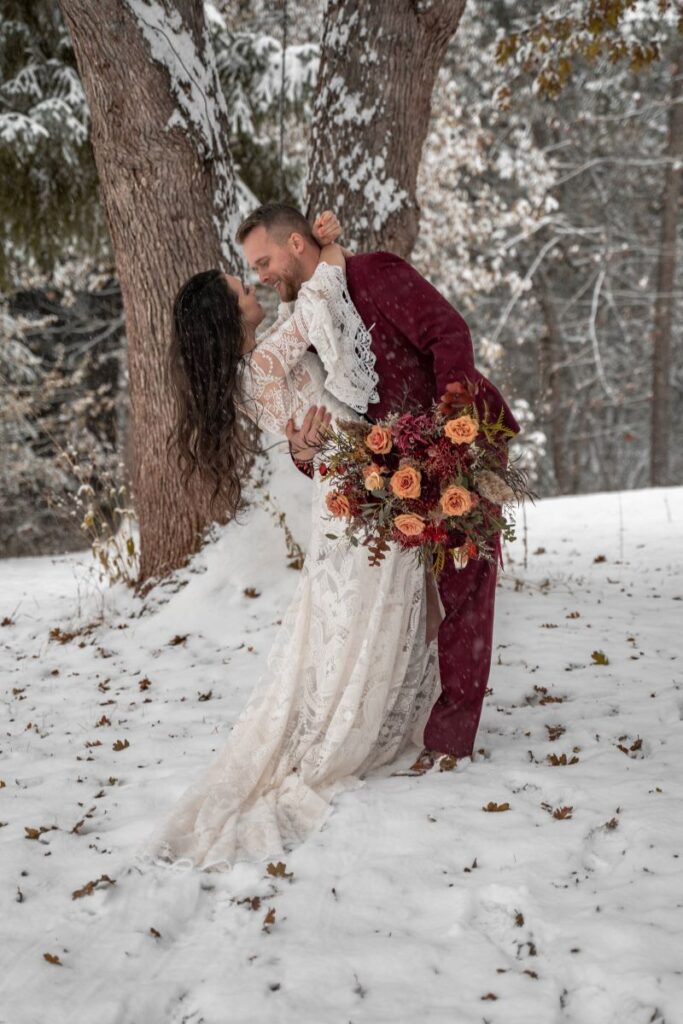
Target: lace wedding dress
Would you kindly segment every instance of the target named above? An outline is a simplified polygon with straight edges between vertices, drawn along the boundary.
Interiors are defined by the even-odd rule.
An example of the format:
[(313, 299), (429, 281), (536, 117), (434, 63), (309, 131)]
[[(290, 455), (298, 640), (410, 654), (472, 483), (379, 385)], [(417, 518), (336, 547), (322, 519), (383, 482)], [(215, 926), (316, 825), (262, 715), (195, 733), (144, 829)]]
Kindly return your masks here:
[[(334, 531), (325, 505), (326, 481), (317, 474), (311, 483), (312, 521), (310, 545), (298, 586), (268, 658), (267, 670), (213, 762), (182, 796), (143, 849), (145, 860), (180, 862), (206, 870), (226, 869), (238, 861), (270, 859), (304, 838), (323, 823), (335, 794), (357, 786), (368, 771), (393, 760), (410, 742), (421, 744), (424, 725), (438, 691), (436, 643), (427, 641), (427, 591), (425, 571), (412, 554), (392, 546), (382, 564), (370, 567), (367, 550), (326, 536)], [(369, 337), (348, 295), (342, 270), (322, 263), (309, 282), (303, 285), (295, 306), (281, 305), (278, 319), (244, 361), (243, 391), (245, 412), (267, 430), (281, 434), (289, 417), (299, 422), (311, 404), (325, 404), (336, 418), (350, 418), (367, 407), (376, 382)], [(319, 355), (305, 351), (311, 342)], [(344, 396), (345, 404), (328, 389)]]

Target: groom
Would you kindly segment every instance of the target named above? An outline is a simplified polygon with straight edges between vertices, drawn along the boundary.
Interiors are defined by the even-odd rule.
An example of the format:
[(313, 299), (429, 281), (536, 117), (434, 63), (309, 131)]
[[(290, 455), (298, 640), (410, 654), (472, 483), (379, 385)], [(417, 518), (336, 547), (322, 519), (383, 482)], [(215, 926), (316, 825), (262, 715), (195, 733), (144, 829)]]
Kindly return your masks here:
[[(447, 385), (468, 380), (478, 384), (478, 401), (487, 403), (490, 415), (496, 418), (502, 409), (505, 425), (516, 433), (520, 429), (498, 389), (476, 370), (470, 332), (462, 316), (408, 262), (386, 251), (349, 256), (346, 266), (348, 291), (364, 323), (371, 332), (379, 401), (368, 407), (368, 419), (379, 420), (411, 403), (427, 410), (447, 392)], [(426, 770), (447, 754), (456, 759), (472, 755), (490, 668), (497, 565), (472, 558), (464, 569), (457, 570), (449, 559), (437, 582), (445, 614), (438, 636), (439, 663), (442, 692), (430, 715), (424, 734), (425, 749), (414, 767), (417, 771)], [(295, 301), (301, 284), (312, 276), (318, 263), (319, 245), (306, 218), (295, 208), (272, 202), (257, 209), (240, 224), (236, 237), (250, 266), (263, 283), (274, 288), (283, 302)]]

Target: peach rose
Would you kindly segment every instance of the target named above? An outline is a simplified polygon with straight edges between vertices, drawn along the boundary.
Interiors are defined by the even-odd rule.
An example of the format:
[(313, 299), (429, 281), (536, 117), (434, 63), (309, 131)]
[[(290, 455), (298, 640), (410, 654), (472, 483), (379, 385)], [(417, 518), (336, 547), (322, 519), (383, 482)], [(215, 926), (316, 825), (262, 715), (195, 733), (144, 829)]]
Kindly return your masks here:
[(425, 526), (425, 520), (419, 516), (414, 514), (401, 514), (394, 519), (394, 526), (407, 537), (418, 537), (423, 533)]
[(470, 492), (466, 489), (458, 485), (451, 485), (443, 492), (440, 502), (440, 506), (445, 515), (450, 516), (461, 516), (470, 511), (473, 506)]
[(331, 492), (326, 495), (326, 505), (331, 514), (336, 517), (350, 517), (350, 505), (346, 496), (335, 492)]
[(397, 470), (392, 476), (390, 480), (390, 485), (393, 492), (397, 497), (406, 499), (419, 497), (421, 492), (421, 475), (420, 471), (409, 465), (404, 465)]
[(372, 491), (378, 491), (383, 489), (384, 485), (384, 481), (381, 472), (381, 466), (373, 463), (363, 469), (364, 484), (367, 490)]
[(475, 439), (479, 430), (479, 424), (475, 419), (468, 415), (463, 415), (454, 419), (447, 421), (444, 427), (444, 435), (454, 444), (469, 444)]
[(392, 449), (392, 440), (390, 431), (382, 426), (374, 425), (366, 438), (365, 444), (374, 454), (386, 454)]

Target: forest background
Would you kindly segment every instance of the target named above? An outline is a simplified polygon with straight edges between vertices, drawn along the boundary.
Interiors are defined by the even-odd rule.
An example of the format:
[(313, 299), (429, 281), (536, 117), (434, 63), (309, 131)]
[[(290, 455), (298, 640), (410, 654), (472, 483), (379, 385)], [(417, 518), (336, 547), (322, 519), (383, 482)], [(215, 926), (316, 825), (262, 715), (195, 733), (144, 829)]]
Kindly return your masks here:
[[(196, 547), (209, 519), (202, 494), (184, 491), (162, 461), (171, 413), (162, 370), (172, 296), (185, 275), (214, 264), (241, 269), (232, 238), (237, 220), (259, 202), (283, 198), (312, 214), (330, 205), (344, 223), (346, 243), (360, 250), (387, 248), (406, 256), (463, 313), (471, 328), (479, 367), (508, 395), (524, 430), (518, 449), (541, 496), (674, 484), (683, 478), (681, 279), (679, 247), (683, 134), (681, 8), (669, 0), (572, 0), (540, 5), (529, 0), (397, 0), (393, 2), (277, 0), (104, 0), (95, 7), (81, 0), (2, 0), (0, 21), (0, 557), (83, 548), (85, 532), (102, 553), (118, 526), (127, 523), (126, 545), (110, 572), (154, 577), (176, 567)], [(167, 529), (171, 521), (187, 523), (186, 532)]]

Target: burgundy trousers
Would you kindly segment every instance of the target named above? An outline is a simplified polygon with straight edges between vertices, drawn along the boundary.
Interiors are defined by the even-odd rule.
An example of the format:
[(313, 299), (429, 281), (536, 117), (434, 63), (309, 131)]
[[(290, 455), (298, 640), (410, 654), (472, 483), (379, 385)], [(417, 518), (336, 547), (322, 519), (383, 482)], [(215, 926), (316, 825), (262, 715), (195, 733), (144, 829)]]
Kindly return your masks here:
[(438, 632), (438, 652), (442, 692), (432, 711), (424, 733), (425, 747), (460, 758), (470, 756), (473, 751), (491, 664), (497, 564), (472, 558), (464, 569), (458, 570), (448, 558), (446, 565), (439, 578), (438, 584), (445, 615)]

